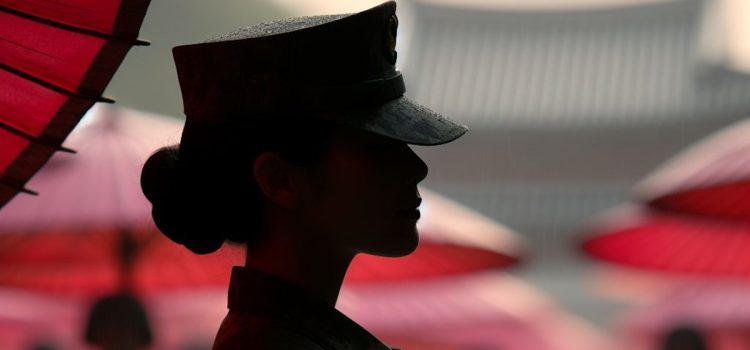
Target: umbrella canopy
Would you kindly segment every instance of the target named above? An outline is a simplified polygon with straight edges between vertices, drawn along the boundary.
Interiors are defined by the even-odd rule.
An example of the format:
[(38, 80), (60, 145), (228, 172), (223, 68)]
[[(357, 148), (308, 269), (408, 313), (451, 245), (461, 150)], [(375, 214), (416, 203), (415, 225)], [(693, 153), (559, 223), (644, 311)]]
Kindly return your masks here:
[[(17, 197), (0, 212), (0, 284), (49, 292), (81, 295), (104, 294), (127, 288), (142, 294), (164, 293), (169, 290), (227, 285), (232, 265), (244, 264), (244, 248), (228, 244), (214, 254), (199, 256), (170, 241), (156, 230), (150, 218), (150, 205), (142, 195), (139, 185), (140, 168), (148, 155), (160, 146), (179, 141), (181, 123), (175, 119), (119, 108), (96, 106), (82, 127), (71, 135), (69, 143), (82, 151), (77, 155), (57, 153), (44, 170), (32, 179), (30, 184), (45, 191), (42, 195)], [(368, 283), (376, 281), (428, 278), (507, 266), (520, 260), (521, 240), (511, 231), (435, 194), (423, 189), (425, 215), (420, 223), (423, 238), (415, 253), (406, 258), (391, 259), (363, 256), (356, 259), (348, 276), (348, 283)]]
[(723, 277), (750, 278), (750, 256), (746, 251), (750, 243), (750, 224), (746, 224), (702, 217), (670, 214), (636, 206), (619, 207), (606, 215), (590, 228), (582, 244), (584, 252), (597, 259), (638, 268), (685, 274), (691, 274), (714, 278)]
[(106, 101), (101, 94), (132, 45), (145, 43), (137, 40), (138, 32), (150, 0), (73, 0), (68, 2), (0, 0), (0, 208), (24, 188), (26, 183), (56, 151), (64, 149), (61, 144), (86, 111), (97, 101)]
[(637, 196), (654, 208), (717, 218), (750, 222), (750, 120), (744, 120), (717, 132), (682, 152), (659, 168), (636, 187)]
[(68, 144), (81, 150), (77, 155), (56, 153), (43, 170), (29, 182), (45, 192), (37, 196), (23, 196), (15, 198), (0, 212), (0, 284), (45, 291), (78, 294), (100, 294), (111, 293), (123, 288), (131, 288), (146, 294), (172, 288), (202, 287), (208, 285), (226, 285), (231, 265), (244, 261), (244, 254), (239, 248), (228, 246), (223, 253), (200, 258), (170, 241), (157, 232), (150, 219), (150, 205), (141, 193), (139, 182), (140, 169), (146, 158), (159, 147), (179, 140), (182, 123), (176, 119), (98, 104), (71, 136)]
[(68, 145), (80, 150), (77, 154), (59, 153), (54, 156), (40, 173), (28, 183), (45, 191), (37, 196), (19, 196), (0, 211), (0, 229), (2, 233), (17, 232), (74, 232), (94, 226), (101, 230), (104, 225), (113, 229), (138, 225), (148, 225), (151, 206), (141, 192), (139, 178), (141, 168), (147, 157), (159, 147), (179, 141), (183, 124), (179, 119), (98, 103), (88, 113), (77, 130), (68, 139)]

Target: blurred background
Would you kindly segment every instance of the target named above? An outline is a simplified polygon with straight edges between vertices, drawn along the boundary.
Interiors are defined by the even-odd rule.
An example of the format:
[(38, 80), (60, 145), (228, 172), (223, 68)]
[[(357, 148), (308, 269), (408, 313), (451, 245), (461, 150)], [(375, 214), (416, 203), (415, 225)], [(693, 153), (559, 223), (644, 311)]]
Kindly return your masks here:
[[(459, 219), (434, 225), (448, 225), (459, 241), (481, 230), (485, 235), (469, 245), (505, 254), (513, 263), (488, 263), (481, 268), (447, 254), (444, 260), (470, 266), (468, 273), (419, 279), (411, 283), (354, 283), (342, 293), (338, 308), (396, 347), (410, 349), (750, 349), (750, 127), (742, 123), (750, 112), (750, 1), (741, 0), (399, 0), (398, 65), (406, 78), (407, 96), (470, 127), (470, 132), (455, 142), (439, 147), (414, 147), (431, 168), (422, 186), (450, 203), (446, 208), (426, 202), (425, 212), (467, 213)], [(95, 106), (70, 138), (81, 142), (76, 157), (84, 160), (92, 139), (80, 136), (95, 129), (116, 130), (105, 118), (156, 120), (117, 129), (129, 133), (114, 150), (152, 130), (127, 168), (137, 173), (140, 161), (159, 145), (177, 142), (184, 114), (170, 49), (176, 45), (202, 41), (243, 26), (284, 17), (358, 11), (377, 5), (381, 1), (279, 0), (158, 0), (151, 3), (139, 35), (152, 45), (132, 49), (104, 93), (118, 101), (111, 107)], [(85, 283), (64, 293), (50, 292), (37, 285), (7, 282), (0, 292), (0, 349), (83, 349), (83, 326), (97, 293), (84, 291)], [(208, 349), (225, 311), (225, 290), (213, 283), (192, 282), (183, 290), (163, 293), (148, 289), (141, 305), (151, 317), (154, 349)], [(2, 258), (21, 247), (16, 236), (0, 252), (3, 269), (18, 271), (19, 257)], [(138, 185), (81, 180), (85, 186), (122, 188), (139, 197)], [(35, 210), (62, 211), (42, 190)], [(149, 226), (148, 209), (132, 213), (140, 226)], [(0, 221), (9, 219), (17, 198), (0, 212)], [(54, 158), (42, 172), (68, 164)], [(181, 272), (167, 269), (155, 279)], [(103, 150), (102, 158), (117, 158)], [(40, 243), (23, 243), (35, 249)]]

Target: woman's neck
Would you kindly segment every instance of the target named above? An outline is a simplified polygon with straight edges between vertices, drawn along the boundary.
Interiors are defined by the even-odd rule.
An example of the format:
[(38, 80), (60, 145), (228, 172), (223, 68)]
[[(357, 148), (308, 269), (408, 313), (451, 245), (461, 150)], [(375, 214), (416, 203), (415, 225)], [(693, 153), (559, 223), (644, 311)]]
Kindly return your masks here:
[(335, 306), (347, 269), (353, 258), (353, 255), (332, 251), (330, 247), (318, 242), (303, 239), (299, 237), (315, 237), (304, 233), (298, 234), (290, 234), (290, 232), (281, 232), (277, 229), (272, 232), (265, 232), (263, 236), (265, 238), (261, 244), (248, 249), (246, 260), (246, 266), (271, 274), (296, 285), (316, 296), (331, 306)]

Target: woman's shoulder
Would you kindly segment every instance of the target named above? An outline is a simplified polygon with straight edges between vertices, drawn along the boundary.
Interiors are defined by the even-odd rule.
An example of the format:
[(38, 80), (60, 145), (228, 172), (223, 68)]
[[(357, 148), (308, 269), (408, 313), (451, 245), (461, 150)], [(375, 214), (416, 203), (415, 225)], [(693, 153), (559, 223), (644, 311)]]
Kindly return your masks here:
[(243, 314), (234, 314), (230, 313), (225, 319), (222, 324), (217, 335), (214, 345), (213, 350), (327, 350), (303, 334), (302, 334), (268, 319), (251, 315)]

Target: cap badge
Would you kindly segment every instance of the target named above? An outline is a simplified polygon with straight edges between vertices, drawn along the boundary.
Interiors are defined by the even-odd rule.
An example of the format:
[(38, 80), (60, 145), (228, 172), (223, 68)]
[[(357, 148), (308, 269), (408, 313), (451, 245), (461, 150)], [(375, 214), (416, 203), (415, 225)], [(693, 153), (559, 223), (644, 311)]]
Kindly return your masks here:
[(395, 65), (397, 59), (396, 44), (396, 39), (398, 24), (398, 19), (396, 15), (392, 15), (389, 20), (386, 30), (386, 41), (388, 53), (388, 57), (391, 64)]

